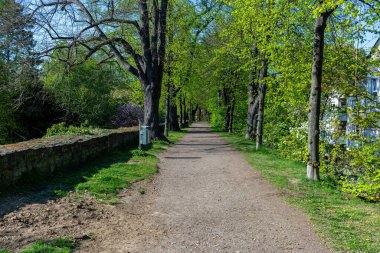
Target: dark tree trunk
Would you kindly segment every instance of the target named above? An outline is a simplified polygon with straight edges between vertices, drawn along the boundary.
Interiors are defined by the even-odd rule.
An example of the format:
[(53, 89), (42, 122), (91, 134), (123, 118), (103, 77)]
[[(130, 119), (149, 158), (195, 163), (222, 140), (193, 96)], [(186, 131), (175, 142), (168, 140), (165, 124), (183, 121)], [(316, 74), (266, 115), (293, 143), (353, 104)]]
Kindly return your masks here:
[(190, 101), (188, 113), (189, 121), (189, 125), (191, 125), (193, 121), (192, 114), (192, 105), (191, 101)]
[(229, 91), (226, 87), (223, 87), (223, 100), (225, 107), (225, 114), (224, 127), (224, 131), (227, 132), (229, 131), (230, 123), (231, 111), (231, 107)]
[(156, 85), (156, 89), (152, 89), (151, 90), (152, 86), (147, 86), (147, 87), (144, 91), (144, 125), (152, 127), (151, 128), (151, 132), (150, 132), (152, 140), (153, 139), (161, 139), (162, 135), (159, 124), (159, 106), (160, 90)]
[(183, 106), (184, 120), (184, 124), (187, 126), (189, 126), (189, 118), (187, 106), (185, 96), (183, 99)]
[(180, 128), (178, 118), (177, 107), (176, 103), (173, 102), (175, 101), (170, 101), (172, 102), (170, 106), (170, 119), (169, 129), (173, 131), (180, 131)]
[(180, 104), (179, 102), (180, 112), (179, 126), (181, 129), (184, 125), (183, 120), (184, 119), (183, 114), (183, 110), (182, 97), (180, 97)]
[(165, 106), (165, 112), (166, 110), (165, 118), (165, 122), (164, 135), (167, 136), (168, 136), (170, 125), (169, 127), (170, 121), (170, 110), (171, 106), (170, 99), (170, 94), (171, 86), (169, 81), (167, 85), (167, 90)]
[(197, 120), (196, 119), (196, 113), (198, 109), (198, 105), (194, 108), (196, 109), (192, 109), (191, 112), (191, 116), (193, 121)]
[(326, 25), (328, 18), (332, 13), (334, 11), (328, 11), (317, 17), (314, 29), (313, 60), (312, 67), (312, 80), (311, 91), (309, 99), (308, 145), (307, 179), (318, 180), (320, 179), (319, 171), (320, 161), (319, 153), (320, 131), (321, 88), (322, 82), (323, 53), (324, 51), (324, 37)]
[(235, 103), (235, 99), (233, 96), (231, 103), (231, 107), (229, 119), (229, 123), (228, 132), (231, 133), (233, 132), (233, 123), (234, 117)]
[(265, 97), (267, 88), (266, 84), (266, 80), (265, 80), (268, 75), (268, 65), (267, 61), (263, 55), (262, 66), (262, 68), (260, 72), (260, 79), (258, 99), (259, 100), (258, 105), (259, 103), (258, 110), (257, 120), (256, 141), (256, 148), (257, 150), (261, 148), (263, 140), (263, 129), (264, 117), (265, 101)]

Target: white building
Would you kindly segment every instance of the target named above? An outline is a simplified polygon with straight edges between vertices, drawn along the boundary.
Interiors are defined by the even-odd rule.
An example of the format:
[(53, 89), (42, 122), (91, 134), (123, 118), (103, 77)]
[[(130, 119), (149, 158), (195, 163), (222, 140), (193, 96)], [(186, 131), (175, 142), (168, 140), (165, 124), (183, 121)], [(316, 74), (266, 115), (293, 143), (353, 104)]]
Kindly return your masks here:
[[(338, 111), (339, 119), (338, 118), (339, 125), (339, 130), (347, 136), (356, 133), (373, 140), (379, 138), (380, 134), (380, 122), (371, 128), (359, 129), (351, 122), (350, 112), (355, 111), (360, 102), (361, 106), (366, 108), (365, 111), (360, 111), (360, 113), (368, 114), (376, 111), (380, 111), (380, 67), (374, 67), (371, 72), (363, 82), (361, 85), (368, 93), (366, 98), (360, 98), (358, 99), (354, 97), (342, 98), (338, 92), (331, 98), (332, 112), (326, 114), (324, 117), (322, 129), (322, 137), (327, 138), (328, 142), (335, 143), (336, 140), (333, 140), (333, 132), (336, 131), (336, 125), (333, 124)], [(380, 37), (376, 42), (371, 51), (369, 57), (373, 57), (380, 58)], [(351, 147), (356, 144), (347, 138), (339, 140), (341, 143)]]

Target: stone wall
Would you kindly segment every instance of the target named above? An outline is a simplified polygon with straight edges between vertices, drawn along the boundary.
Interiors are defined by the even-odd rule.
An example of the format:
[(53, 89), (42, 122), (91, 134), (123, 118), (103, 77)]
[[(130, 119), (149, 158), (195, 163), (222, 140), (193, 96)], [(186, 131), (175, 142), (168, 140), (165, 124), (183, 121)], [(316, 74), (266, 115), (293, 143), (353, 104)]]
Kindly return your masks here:
[(58, 136), (54, 137), (37, 139), (13, 144), (0, 146), (0, 188), (12, 186), (20, 180), (22, 176), (34, 173), (41, 175), (51, 176), (55, 171), (59, 170), (78, 169), (80, 165), (105, 153), (118, 148), (129, 145), (137, 147), (139, 138), (138, 127), (132, 128), (122, 128), (115, 130), (110, 130), (103, 134), (97, 135), (71, 136)]

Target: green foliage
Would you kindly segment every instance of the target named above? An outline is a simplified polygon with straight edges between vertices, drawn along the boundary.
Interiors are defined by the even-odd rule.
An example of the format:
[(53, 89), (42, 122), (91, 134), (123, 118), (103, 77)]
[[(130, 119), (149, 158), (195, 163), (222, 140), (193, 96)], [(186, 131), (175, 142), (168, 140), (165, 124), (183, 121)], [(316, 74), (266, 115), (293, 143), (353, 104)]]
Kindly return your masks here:
[(74, 241), (68, 238), (58, 238), (50, 242), (48, 242), (38, 241), (31, 246), (20, 252), (23, 253), (70, 253), (74, 251), (75, 245)]
[(12, 105), (12, 101), (9, 95), (9, 94), (0, 88), (0, 145), (8, 142), (13, 139), (12, 138), (12, 133), (16, 128), (17, 130), (18, 126), (14, 117), (13, 117), (15, 110), (13, 106)]
[[(121, 86), (125, 81), (120, 73), (117, 73), (114, 66), (99, 66), (95, 60), (90, 60), (78, 66), (73, 67), (68, 70), (66, 65), (56, 60), (52, 60), (51, 62), (44, 64), (45, 80), (45, 86), (54, 96), (58, 104), (67, 111), (69, 116), (73, 115), (74, 119), (74, 123), (81, 123), (88, 121), (90, 125), (103, 126), (110, 125), (110, 118), (116, 111), (117, 99), (113, 97), (113, 92), (116, 88)], [(78, 117), (77, 121), (74, 117)], [(70, 117), (68, 121), (72, 120)]]
[(89, 135), (100, 134), (105, 131), (104, 130), (90, 126), (89, 126), (87, 122), (83, 123), (79, 127), (70, 125), (71, 126), (65, 126), (67, 125), (63, 122), (54, 125), (47, 129), (47, 133), (46, 131), (45, 137), (57, 136), (74, 135)]
[(325, 173), (338, 183), (341, 187), (343, 191), (366, 200), (376, 202), (380, 201), (380, 156), (379, 152), (380, 148), (380, 141), (370, 142), (364, 138), (360, 138), (361, 141), (357, 140), (358, 145), (353, 147), (345, 148), (338, 144), (334, 145), (330, 153), (330, 158), (324, 166)]

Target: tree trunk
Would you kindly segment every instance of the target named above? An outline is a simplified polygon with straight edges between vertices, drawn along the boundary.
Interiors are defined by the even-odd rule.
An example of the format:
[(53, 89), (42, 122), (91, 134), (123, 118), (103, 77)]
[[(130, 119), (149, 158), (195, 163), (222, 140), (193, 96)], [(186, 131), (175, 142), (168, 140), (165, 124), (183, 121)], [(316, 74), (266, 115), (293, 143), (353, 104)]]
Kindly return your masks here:
[(254, 133), (256, 133), (257, 125), (257, 117), (259, 106), (259, 99), (257, 95), (253, 103), (249, 102), (251, 101), (251, 98), (249, 98), (248, 110), (247, 127), (247, 131), (245, 137), (247, 140), (252, 138), (254, 137)]
[(228, 132), (231, 133), (233, 132), (233, 125), (234, 115), (235, 103), (235, 99), (233, 96), (231, 103), (231, 107), (229, 119), (229, 127)]
[(189, 119), (189, 127), (191, 125), (193, 120), (192, 115), (192, 105), (190, 100), (189, 109), (188, 115)]
[(225, 87), (223, 87), (222, 92), (223, 100), (225, 108), (225, 112), (224, 127), (224, 131), (227, 132), (229, 131), (230, 124), (231, 108), (230, 98), (229, 89), (228, 89)]
[(146, 126), (150, 126), (150, 133), (151, 139), (162, 139), (163, 136), (160, 129), (159, 120), (159, 106), (160, 90), (161, 88), (152, 89), (152, 86), (147, 86), (147, 87), (144, 91), (144, 125)]
[(254, 75), (253, 71), (250, 71), (250, 79), (248, 89), (248, 103), (247, 124), (247, 129), (245, 137), (246, 139), (250, 139), (254, 136), (253, 135), (255, 128), (256, 120), (256, 116), (258, 109), (257, 85), (256, 84)]
[(178, 120), (177, 107), (176, 102), (175, 104), (173, 100), (170, 106), (170, 116), (169, 121), (170, 119), (169, 129), (173, 131), (180, 131), (180, 128)]
[(170, 100), (170, 94), (171, 86), (169, 81), (167, 84), (167, 92), (166, 97), (165, 112), (166, 110), (165, 118), (165, 122), (164, 135), (167, 136), (168, 136), (170, 125), (169, 127), (170, 119), (170, 109), (171, 105)]
[(198, 109), (198, 105), (194, 108), (196, 109), (192, 109), (191, 112), (192, 118), (194, 122), (196, 119), (196, 113)]
[(256, 140), (256, 150), (260, 149), (262, 145), (263, 131), (264, 114), (265, 104), (265, 97), (267, 88), (266, 84), (266, 80), (265, 80), (268, 75), (268, 65), (267, 61), (263, 55), (262, 66), (260, 73), (259, 96), (257, 121)]
[(183, 116), (184, 120), (184, 125), (189, 126), (188, 112), (187, 110), (186, 99), (184, 96), (183, 101), (183, 108), (184, 118)]
[(182, 97), (180, 97), (180, 104), (179, 102), (180, 110), (180, 114), (179, 125), (180, 129), (183, 128), (184, 124), (183, 123), (184, 116), (183, 118), (183, 110)]
[(312, 80), (311, 91), (309, 99), (308, 145), (307, 178), (313, 180), (319, 180), (320, 178), (319, 172), (320, 160), (319, 153), (320, 131), (320, 113), (321, 95), (322, 73), (323, 62), (324, 40), (324, 36), (326, 24), (328, 18), (332, 12), (325, 12), (318, 17), (315, 24), (314, 31), (313, 57), (312, 70)]

